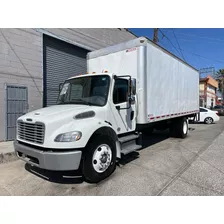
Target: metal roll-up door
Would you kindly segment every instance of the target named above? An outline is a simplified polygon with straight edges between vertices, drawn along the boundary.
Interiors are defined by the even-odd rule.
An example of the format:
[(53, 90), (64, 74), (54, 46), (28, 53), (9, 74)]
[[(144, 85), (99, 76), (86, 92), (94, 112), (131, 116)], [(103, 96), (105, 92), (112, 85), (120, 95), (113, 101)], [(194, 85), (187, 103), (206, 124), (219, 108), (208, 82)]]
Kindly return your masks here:
[(86, 73), (87, 69), (87, 65), (86, 58), (88, 51), (84, 49), (51, 37), (44, 35), (43, 38), (44, 53), (43, 54), (44, 58), (43, 62), (44, 66), (44, 97), (43, 102), (44, 106), (55, 105), (58, 96), (59, 90), (59, 84), (64, 82), (68, 78), (78, 74)]

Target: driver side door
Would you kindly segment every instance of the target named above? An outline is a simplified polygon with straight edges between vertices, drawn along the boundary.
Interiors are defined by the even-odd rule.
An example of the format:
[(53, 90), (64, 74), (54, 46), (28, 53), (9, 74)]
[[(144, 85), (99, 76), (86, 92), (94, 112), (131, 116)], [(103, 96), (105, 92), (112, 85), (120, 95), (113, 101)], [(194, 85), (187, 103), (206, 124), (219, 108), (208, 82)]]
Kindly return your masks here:
[(129, 87), (128, 80), (129, 79), (117, 78), (114, 81), (114, 85), (112, 97), (112, 106), (113, 122), (118, 134), (120, 134), (133, 131), (136, 129), (136, 103), (133, 101), (130, 105), (129, 101), (128, 90)]

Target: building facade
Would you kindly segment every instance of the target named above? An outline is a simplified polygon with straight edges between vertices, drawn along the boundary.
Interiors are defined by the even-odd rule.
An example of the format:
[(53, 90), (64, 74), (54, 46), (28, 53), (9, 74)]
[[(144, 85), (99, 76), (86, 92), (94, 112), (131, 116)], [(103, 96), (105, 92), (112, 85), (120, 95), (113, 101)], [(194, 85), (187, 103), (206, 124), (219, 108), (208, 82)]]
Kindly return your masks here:
[(0, 141), (5, 140), (11, 140), (15, 139), (16, 121), (18, 117), (27, 112), (46, 106), (54, 105), (58, 96), (59, 86), (65, 79), (80, 73), (85, 73), (87, 69), (86, 56), (88, 52), (119, 43), (134, 39), (135, 35), (131, 33), (126, 29), (64, 29), (0, 29), (0, 120)]
[(205, 77), (207, 78), (201, 78), (200, 81), (200, 105), (201, 107), (205, 107), (210, 108), (215, 106), (217, 101), (217, 97), (216, 94), (218, 86), (218, 82), (210, 76)]

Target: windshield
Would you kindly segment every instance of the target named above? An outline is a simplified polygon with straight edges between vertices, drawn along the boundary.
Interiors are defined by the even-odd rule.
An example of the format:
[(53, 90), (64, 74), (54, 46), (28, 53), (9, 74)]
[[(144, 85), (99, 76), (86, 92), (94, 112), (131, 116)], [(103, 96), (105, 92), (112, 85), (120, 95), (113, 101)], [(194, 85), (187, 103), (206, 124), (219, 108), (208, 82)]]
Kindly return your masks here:
[(106, 105), (109, 88), (110, 79), (109, 76), (105, 75), (98, 75), (94, 76), (91, 76), (76, 78), (69, 80), (66, 81), (63, 86), (58, 98), (57, 104), (82, 104), (89, 105), (102, 106)]

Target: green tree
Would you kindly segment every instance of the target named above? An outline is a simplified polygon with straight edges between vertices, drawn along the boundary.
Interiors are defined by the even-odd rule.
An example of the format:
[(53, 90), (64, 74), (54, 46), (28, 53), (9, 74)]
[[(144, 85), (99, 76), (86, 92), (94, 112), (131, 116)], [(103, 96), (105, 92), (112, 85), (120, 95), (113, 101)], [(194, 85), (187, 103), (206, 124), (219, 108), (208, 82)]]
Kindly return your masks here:
[(218, 86), (219, 90), (222, 94), (223, 99), (224, 97), (224, 69), (220, 69), (216, 72), (215, 77), (215, 78), (218, 82)]

